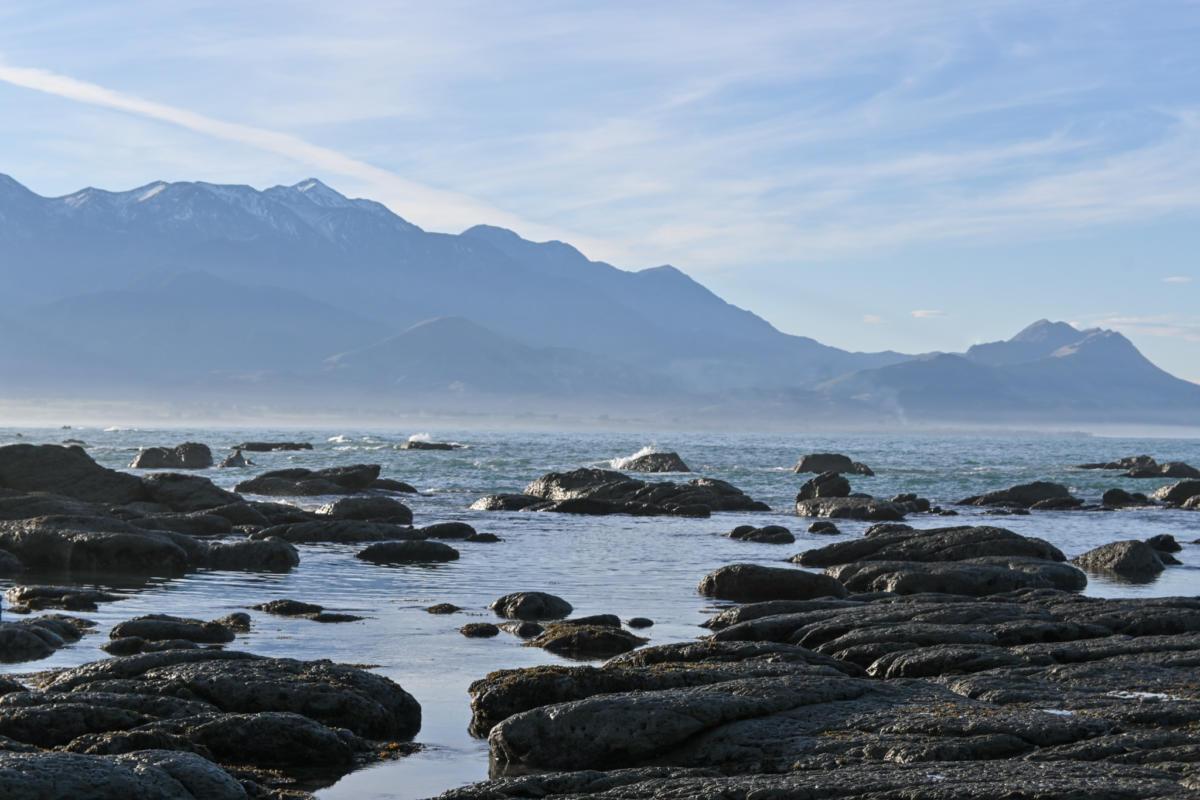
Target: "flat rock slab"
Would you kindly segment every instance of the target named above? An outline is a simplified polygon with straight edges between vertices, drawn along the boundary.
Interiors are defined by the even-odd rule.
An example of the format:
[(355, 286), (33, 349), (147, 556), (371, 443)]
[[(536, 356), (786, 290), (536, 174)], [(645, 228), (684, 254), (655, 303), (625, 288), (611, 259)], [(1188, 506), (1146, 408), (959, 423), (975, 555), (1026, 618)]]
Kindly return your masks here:
[(718, 599), (746, 602), (793, 599), (798, 600), (820, 597), (842, 597), (846, 595), (846, 588), (836, 580), (827, 576), (793, 568), (779, 567), (768, 567), (752, 564), (735, 564), (719, 568), (702, 579), (698, 587), (700, 594)]

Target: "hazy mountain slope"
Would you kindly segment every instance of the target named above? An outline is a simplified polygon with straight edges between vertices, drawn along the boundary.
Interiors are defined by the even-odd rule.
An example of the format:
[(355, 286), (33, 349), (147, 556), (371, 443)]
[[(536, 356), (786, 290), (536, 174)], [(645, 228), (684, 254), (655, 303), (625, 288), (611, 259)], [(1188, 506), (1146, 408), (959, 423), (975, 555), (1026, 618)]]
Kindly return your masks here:
[(491, 331), (466, 319), (451, 317), (427, 321), (372, 345), (332, 357), (326, 361), (326, 376), (339, 382), (405, 392), (451, 392), (458, 394), (570, 397), (598, 393), (635, 395), (672, 390), (667, 381), (619, 362), (571, 349), (532, 347)]
[(193, 377), (216, 372), (312, 370), (322, 359), (351, 347), (362, 347), (391, 333), (387, 327), (287, 289), (239, 284), (203, 273), (193, 272), (157, 279), (141, 288), (104, 291), (75, 296), (25, 310), (22, 321), (27, 329), (71, 343), (93, 356), (119, 361), (131, 371), (144, 377)]
[(1095, 330), (1079, 331), (1065, 323), (1051, 323), (1043, 319), (1008, 341), (976, 346), (964, 355), (942, 354), (879, 369), (861, 371), (824, 384), (821, 389), (836, 398), (853, 399), (904, 418), (928, 420), (1070, 420), (1165, 422), (1191, 425), (1200, 415), (1200, 385), (1181, 380), (1151, 364), (1125, 337), (1113, 331)]
[(526, 242), (508, 230), (480, 226), (457, 236), (425, 232), (372, 201), (347, 199), (315, 179), (259, 192), (249, 187), (193, 183), (155, 183), (122, 193), (87, 189), (59, 198), (40, 198), (6, 177), (0, 181), (0, 276), (13, 285), (23, 301), (47, 303), (76, 294), (134, 288), (181, 271), (201, 271), (235, 282), (285, 287), (378, 322), (394, 332), (433, 316), (461, 316), (530, 344), (576, 348), (679, 375), (694, 375), (695, 388), (763, 381), (792, 386), (897, 359), (898, 355), (861, 356), (781, 333), (759, 317), (726, 303), (673, 267), (631, 272), (589, 260), (568, 244)]

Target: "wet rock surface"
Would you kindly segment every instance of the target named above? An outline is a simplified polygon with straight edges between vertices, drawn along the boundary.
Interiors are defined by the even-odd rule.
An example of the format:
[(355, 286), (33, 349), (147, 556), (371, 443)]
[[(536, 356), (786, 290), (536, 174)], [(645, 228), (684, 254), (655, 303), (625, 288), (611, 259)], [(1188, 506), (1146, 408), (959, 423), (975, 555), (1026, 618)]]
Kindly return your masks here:
[(684, 473), (692, 471), (678, 454), (674, 452), (655, 452), (621, 460), (619, 467), (624, 470), (637, 472)]
[(700, 594), (718, 599), (746, 602), (791, 599), (808, 599), (818, 597), (840, 597), (846, 594), (845, 587), (831, 577), (793, 568), (779, 567), (768, 567), (752, 564), (733, 564), (718, 569), (703, 578), (698, 587)]
[(94, 625), (90, 621), (59, 615), (47, 615), (13, 622), (0, 622), (0, 663), (16, 663), (39, 660), (48, 657), (60, 648), (77, 641)]
[(754, 500), (727, 482), (708, 478), (697, 478), (686, 483), (650, 482), (632, 478), (620, 472), (594, 468), (582, 468), (568, 472), (549, 473), (528, 485), (523, 495), (494, 495), (480, 499), (470, 506), (475, 510), (503, 510), (548, 511), (591, 515), (628, 514), (643, 516), (668, 515), (704, 517), (718, 511), (769, 511), (766, 505)]
[(904, 519), (906, 513), (905, 509), (893, 502), (865, 496), (848, 496), (844, 497), (819, 497), (797, 500), (796, 511), (800, 517), (820, 517), (836, 519), (848, 519), (874, 521), (891, 521)]
[(343, 497), (316, 510), (319, 515), (341, 520), (376, 521), (407, 525), (411, 524), (413, 517), (411, 509), (403, 503), (388, 497), (382, 496), (358, 497)]
[(775, 525), (757, 527), (746, 525), (735, 528), (728, 534), (729, 538), (737, 539), (743, 541), (773, 544), (789, 544), (795, 542), (795, 536), (786, 527)]
[(497, 615), (505, 618), (531, 621), (564, 619), (574, 611), (572, 605), (562, 598), (548, 593), (533, 591), (512, 593), (501, 597), (494, 601), (490, 607)]
[(771, 601), (732, 609), (713, 618), (709, 640), (635, 650), (597, 667), (541, 667), (495, 672), (471, 686), (474, 734), (489, 737), (495, 780), (449, 792), (445, 798), (556, 797), (786, 797), (937, 798), (1188, 797), (1194, 793), (1200, 740), (1200, 688), (1193, 675), (1200, 658), (1200, 598), (1105, 600), (1054, 590), (1025, 589), (983, 598), (938, 594), (903, 596), (884, 593), (837, 599)]
[(361, 464), (315, 470), (294, 468), (270, 471), (238, 484), (234, 489), (240, 493), (274, 496), (352, 495), (369, 489), (379, 477), (380, 466)]
[(130, 464), (130, 468), (141, 469), (207, 469), (214, 465), (211, 449), (206, 445), (194, 442), (187, 442), (174, 447), (153, 447), (141, 449)]
[(1037, 481), (966, 498), (959, 501), (960, 505), (1013, 507), (1026, 509), (1039, 506), (1043, 508), (1056, 507), (1062, 504), (1073, 504), (1080, 502), (1071, 495), (1068, 488), (1060, 484), (1044, 481)]
[(423, 563), (444, 562), (457, 560), (461, 554), (451, 546), (438, 542), (420, 540), (422, 541), (391, 541), (374, 543), (356, 554), (356, 558), (378, 564)]
[(1093, 549), (1075, 558), (1073, 563), (1090, 572), (1109, 573), (1119, 577), (1135, 581), (1151, 579), (1164, 570), (1163, 554), (1144, 542), (1132, 540), (1109, 543)]
[(792, 471), (798, 473), (841, 473), (871, 476), (875, 474), (867, 465), (853, 461), (849, 456), (833, 453), (815, 453), (802, 456)]

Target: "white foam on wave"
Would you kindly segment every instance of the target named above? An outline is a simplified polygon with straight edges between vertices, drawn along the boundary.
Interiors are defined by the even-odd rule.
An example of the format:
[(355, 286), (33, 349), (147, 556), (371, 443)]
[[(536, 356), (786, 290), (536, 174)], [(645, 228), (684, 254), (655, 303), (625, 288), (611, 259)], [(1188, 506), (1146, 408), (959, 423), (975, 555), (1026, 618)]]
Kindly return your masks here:
[(351, 441), (350, 437), (343, 435), (337, 435), (326, 439), (330, 443), (343, 444), (347, 443)]
[(431, 434), (427, 432), (423, 432), (410, 435), (408, 438), (408, 442), (432, 442), (433, 438)]
[(651, 444), (642, 448), (630, 456), (613, 459), (609, 462), (611, 467), (615, 469), (624, 469), (638, 459), (651, 454), (665, 452), (655, 444)]

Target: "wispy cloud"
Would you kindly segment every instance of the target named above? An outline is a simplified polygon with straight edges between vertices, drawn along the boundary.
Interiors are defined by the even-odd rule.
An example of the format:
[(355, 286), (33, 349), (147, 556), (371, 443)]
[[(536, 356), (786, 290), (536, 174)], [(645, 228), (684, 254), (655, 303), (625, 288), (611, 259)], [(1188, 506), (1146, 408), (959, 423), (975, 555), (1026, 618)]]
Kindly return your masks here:
[(1163, 278), (1163, 282), (1169, 284), (1188, 284), (1193, 282), (1193, 278), (1189, 276), (1171, 276)]
[(941, 310), (927, 310), (914, 310), (910, 312), (912, 317), (916, 319), (925, 319), (940, 318), (946, 316), (945, 312)]
[(885, 321), (882, 316), (873, 314), (867, 314), (863, 316), (863, 322), (870, 325), (876, 325), (883, 324)]
[(98, 106), (173, 125), (220, 140), (230, 141), (285, 157), (307, 168), (349, 179), (375, 199), (390, 205), (422, 224), (441, 229), (460, 230), (483, 221), (519, 228), (534, 237), (563, 238), (564, 232), (526, 220), (465, 195), (441, 190), (415, 182), (333, 149), (317, 145), (287, 133), (220, 120), (176, 106), (155, 102), (45, 70), (0, 64), (0, 82), (94, 106)]

